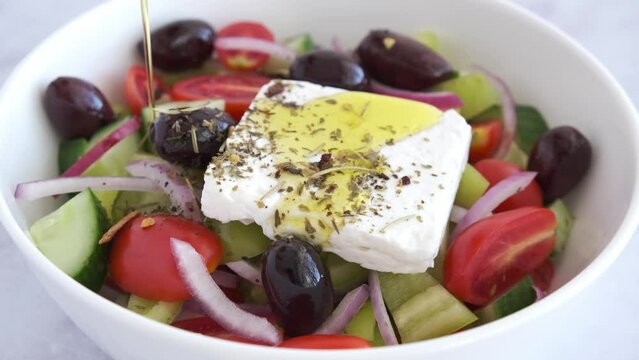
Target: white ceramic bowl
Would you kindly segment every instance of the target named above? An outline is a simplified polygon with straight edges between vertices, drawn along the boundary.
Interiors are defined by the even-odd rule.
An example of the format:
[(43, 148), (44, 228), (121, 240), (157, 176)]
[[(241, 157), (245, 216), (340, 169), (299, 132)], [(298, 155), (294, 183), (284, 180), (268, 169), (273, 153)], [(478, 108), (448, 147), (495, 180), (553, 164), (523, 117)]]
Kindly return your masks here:
[[(229, 359), (235, 358), (314, 359), (324, 358), (339, 359), (461, 359), (469, 355), (501, 358), (534, 354), (535, 350), (525, 339), (547, 330), (538, 328), (539, 321), (566, 306), (575, 295), (589, 285), (612, 263), (631, 237), (639, 218), (638, 183), (639, 116), (618, 84), (594, 58), (562, 33), (533, 15), (508, 3), (476, 0), (382, 1), (351, 0), (347, 1), (225, 0), (151, 1), (152, 26), (187, 17), (202, 18), (217, 26), (239, 19), (255, 19), (265, 22), (280, 37), (309, 30), (320, 42), (326, 43), (336, 34), (348, 45), (355, 45), (369, 29), (384, 27), (403, 32), (430, 29), (440, 33), (444, 51), (457, 67), (463, 68), (472, 62), (483, 65), (506, 78), (519, 101), (536, 105), (552, 125), (571, 124), (581, 130), (591, 141), (594, 151), (593, 165), (587, 178), (568, 199), (577, 221), (566, 251), (559, 259), (552, 294), (542, 301), (511, 316), (488, 325), (430, 341), (401, 346), (351, 352), (304, 352), (246, 345), (205, 337), (153, 322), (126, 310), (94, 294), (69, 278), (46, 259), (31, 242), (27, 233), (28, 225), (57, 206), (52, 199), (20, 204), (13, 199), (14, 186), (19, 182), (55, 176), (58, 139), (49, 125), (41, 105), (41, 95), (48, 82), (60, 75), (73, 75), (93, 81), (115, 101), (121, 101), (122, 79), (127, 66), (137, 60), (132, 47), (141, 35), (138, 1), (124, 0), (104, 4), (75, 20), (48, 38), (19, 65), (7, 81), (0, 97), (0, 163), (2, 167), (0, 216), (4, 225), (31, 267), (51, 295), (76, 324), (109, 354), (118, 359)], [(516, 349), (526, 348), (525, 355)]]

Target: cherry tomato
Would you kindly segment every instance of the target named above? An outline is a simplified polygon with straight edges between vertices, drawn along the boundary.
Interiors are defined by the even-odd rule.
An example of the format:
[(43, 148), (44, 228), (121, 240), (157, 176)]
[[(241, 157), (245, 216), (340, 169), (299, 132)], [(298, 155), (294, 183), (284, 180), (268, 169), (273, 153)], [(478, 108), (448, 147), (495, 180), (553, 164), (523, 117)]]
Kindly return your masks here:
[(469, 162), (474, 163), (480, 160), (491, 157), (497, 149), (500, 143), (502, 132), (502, 125), (500, 119), (496, 119), (490, 121), (472, 125), (472, 137), (469, 156)]
[(548, 258), (554, 247), (555, 240), (556, 220), (553, 212), (544, 208), (527, 207), (496, 214), (476, 222), (452, 240), (444, 261), (444, 286), (458, 298), (473, 305), (484, 306), (500, 296), (540, 265)]
[(233, 341), (251, 344), (264, 345), (269, 345), (262, 342), (246, 339), (229, 332), (212, 319), (208, 317), (198, 317), (196, 318), (183, 320), (172, 323), (173, 326), (189, 331), (209, 336), (223, 339)]
[(218, 266), (223, 252), (221, 242), (218, 236), (202, 225), (176, 216), (166, 215), (139, 215), (125, 225), (113, 239), (110, 254), (110, 264), (111, 276), (117, 285), (125, 291), (147, 299), (162, 301), (181, 301), (190, 298), (190, 294), (179, 273), (170, 246), (170, 238), (174, 237), (189, 243), (194, 247), (203, 258), (210, 272)]
[[(229, 50), (217, 49), (217, 55), (225, 67), (232, 70), (239, 71), (253, 71), (257, 69), (267, 62), (269, 58), (269, 54), (239, 50)], [(228, 37), (250, 37), (274, 42), (274, 37), (272, 32), (261, 23), (255, 22), (244, 21), (230, 24), (220, 30), (217, 35), (217, 39)]]
[(348, 349), (369, 348), (372, 346), (367, 341), (357, 336), (336, 334), (317, 334), (315, 335), (308, 335), (291, 338), (284, 341), (280, 344), (280, 347), (304, 349)]
[[(143, 107), (148, 106), (147, 87), (147, 79), (145, 67), (141, 65), (133, 65), (128, 71), (125, 78), (125, 86), (124, 90), (126, 101), (133, 114), (138, 115)], [(168, 88), (154, 75), (154, 99), (158, 99), (168, 92)]]
[[(491, 187), (506, 178), (523, 170), (513, 163), (504, 160), (494, 159), (485, 159), (476, 163), (474, 166), (489, 182)], [(537, 182), (534, 179), (527, 187), (520, 192), (512, 196), (506, 200), (495, 209), (495, 213), (511, 210), (527, 206), (543, 207), (543, 194)]]
[(271, 80), (265, 77), (248, 75), (206, 75), (192, 78), (178, 82), (173, 86), (172, 97), (176, 100), (181, 100), (186, 101), (219, 98), (225, 100), (225, 111), (231, 115), (238, 122), (262, 86)]

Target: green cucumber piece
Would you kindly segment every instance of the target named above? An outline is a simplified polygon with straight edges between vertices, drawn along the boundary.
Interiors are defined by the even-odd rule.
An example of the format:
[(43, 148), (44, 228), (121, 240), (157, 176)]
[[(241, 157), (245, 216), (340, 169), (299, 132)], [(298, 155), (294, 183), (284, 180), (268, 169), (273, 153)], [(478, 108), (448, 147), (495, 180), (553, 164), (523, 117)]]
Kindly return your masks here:
[(557, 223), (556, 235), (556, 239), (555, 246), (553, 252), (553, 256), (563, 251), (568, 240), (574, 223), (574, 217), (563, 201), (557, 199), (548, 207), (555, 215)]
[(447, 91), (455, 93), (462, 99), (463, 105), (460, 111), (461, 115), (468, 119), (473, 117), (481, 113), (498, 102), (499, 98), (490, 81), (482, 73), (467, 73), (446, 81), (435, 86), (432, 90), (439, 91)]
[(349, 262), (332, 253), (323, 253), (323, 260), (329, 271), (336, 296), (341, 297), (351, 290), (365, 282), (368, 277), (368, 270), (357, 264)]
[(222, 242), (224, 251), (221, 264), (254, 257), (263, 253), (272, 242), (269, 238), (265, 236), (260, 226), (254, 223), (246, 225), (238, 221), (233, 221), (226, 223), (222, 223), (216, 220), (211, 219), (207, 219), (205, 224), (219, 236)]
[(413, 37), (419, 42), (430, 49), (438, 53), (440, 49), (440, 43), (438, 35), (434, 32), (428, 31), (421, 31), (414, 34)]
[[(515, 141), (522, 151), (529, 154), (537, 141), (541, 136), (549, 130), (547, 123), (543, 116), (535, 107), (527, 105), (516, 105), (517, 123), (517, 131)], [(502, 111), (500, 105), (494, 105), (471, 120), (471, 122), (480, 122), (497, 118), (502, 118)]]
[(426, 273), (416, 274), (402, 274), (380, 273), (380, 283), (385, 303), (390, 312), (403, 343), (415, 342), (450, 334), (476, 321), (477, 317), (433, 278)]
[(346, 334), (360, 337), (370, 342), (374, 341), (375, 337), (375, 330), (377, 326), (376, 319), (375, 319), (371, 301), (369, 299), (361, 308), (357, 314), (353, 317), (345, 329)]
[(143, 298), (135, 295), (130, 295), (127, 305), (127, 308), (132, 311), (153, 320), (163, 323), (170, 324), (180, 313), (182, 306), (182, 302), (176, 302), (156, 301)]
[(504, 317), (524, 308), (534, 303), (537, 297), (536, 292), (533, 286), (533, 282), (530, 277), (526, 277), (505, 294), (503, 295), (492, 303), (474, 312), (478, 316), (480, 323), (484, 324)]
[(115, 200), (112, 208), (111, 217), (113, 222), (116, 222), (131, 212), (135, 210), (145, 214), (158, 213), (170, 213), (171, 203), (168, 195), (162, 192), (138, 192), (120, 191)]
[(113, 103), (112, 106), (113, 111), (116, 117), (116, 118), (132, 116), (130, 110), (126, 104), (118, 103)]
[(90, 189), (86, 189), (69, 200), (56, 210), (33, 224), (30, 229), (31, 236), (37, 248), (52, 262), (60, 269), (91, 290), (98, 291), (101, 287), (105, 277), (107, 268), (102, 246), (97, 243), (109, 227), (108, 221), (98, 200)]
[(249, 303), (264, 304), (268, 304), (269, 302), (263, 287), (254, 285), (248, 281), (240, 279), (238, 284), (238, 288), (245, 302)]
[[(84, 176), (127, 176), (130, 174), (124, 169), (138, 150), (140, 140), (140, 136), (137, 131), (123, 139), (105, 153), (82, 174)], [(90, 149), (112, 132), (118, 128), (131, 118), (126, 117), (119, 120), (100, 129), (93, 135), (88, 144), (88, 149)], [(110, 218), (112, 207), (118, 194), (118, 191), (95, 191), (95, 195), (100, 201)]]
[(156, 69), (154, 69), (159, 79), (165, 84), (171, 86), (180, 81), (188, 79), (194, 77), (206, 75), (213, 75), (227, 72), (226, 70), (221, 64), (207, 61), (201, 67), (194, 69), (187, 70), (178, 72), (167, 72)]
[(456, 195), (454, 203), (459, 206), (468, 209), (483, 195), (488, 188), (490, 184), (479, 171), (477, 171), (471, 164), (467, 164), (462, 174), (458, 189)]
[(528, 155), (518, 146), (516, 142), (513, 142), (511, 145), (509, 150), (504, 159), (513, 163), (523, 169), (527, 168), (528, 159)]
[(314, 50), (316, 48), (316, 44), (309, 33), (301, 33), (303, 34), (296, 35), (288, 38), (283, 41), (284, 45), (289, 48), (293, 50), (298, 54), (304, 54)]
[(447, 226), (442, 239), (440, 245), (437, 256), (435, 257), (433, 266), (427, 270), (427, 273), (433, 277), (439, 283), (443, 282), (443, 274), (444, 262), (446, 255), (448, 247), (448, 238), (450, 234), (450, 221)]
[(83, 138), (74, 139), (62, 142), (59, 147), (58, 158), (58, 163), (59, 173), (61, 174), (65, 171), (79, 159), (88, 149), (88, 141)]

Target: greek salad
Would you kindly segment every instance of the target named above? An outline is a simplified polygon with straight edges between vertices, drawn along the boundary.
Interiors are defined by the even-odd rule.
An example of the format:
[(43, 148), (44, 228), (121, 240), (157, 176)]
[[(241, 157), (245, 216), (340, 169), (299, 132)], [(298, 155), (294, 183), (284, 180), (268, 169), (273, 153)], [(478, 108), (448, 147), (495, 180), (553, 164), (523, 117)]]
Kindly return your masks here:
[[(316, 349), (348, 349), (402, 344), (440, 337), (505, 317), (545, 297), (551, 286), (554, 257), (565, 248), (574, 219), (562, 198), (585, 177), (591, 162), (591, 144), (577, 129), (569, 126), (550, 128), (536, 107), (518, 103), (501, 77), (481, 66), (456, 70), (441, 52), (437, 35), (430, 32), (403, 34), (389, 30), (371, 30), (354, 49), (345, 48), (336, 36), (329, 44), (318, 44), (308, 32), (278, 41), (264, 24), (248, 21), (234, 22), (216, 30), (204, 20), (175, 21), (151, 32), (151, 54), (155, 75), (150, 83), (144, 66), (136, 63), (123, 73), (124, 104), (112, 104), (94, 83), (70, 76), (56, 78), (44, 89), (43, 106), (49, 121), (61, 138), (58, 155), (59, 177), (17, 184), (14, 197), (24, 202), (54, 196), (62, 205), (30, 226), (30, 235), (38, 249), (60, 269), (86, 287), (142, 316), (185, 330), (232, 341), (269, 346)], [(137, 45), (141, 61), (144, 53), (142, 41)]]

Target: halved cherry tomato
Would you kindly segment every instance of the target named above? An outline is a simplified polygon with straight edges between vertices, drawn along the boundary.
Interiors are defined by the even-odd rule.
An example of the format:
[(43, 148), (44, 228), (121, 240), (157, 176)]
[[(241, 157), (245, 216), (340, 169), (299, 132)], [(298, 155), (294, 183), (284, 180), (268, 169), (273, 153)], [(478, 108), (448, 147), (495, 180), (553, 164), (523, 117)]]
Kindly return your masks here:
[(496, 119), (490, 121), (472, 125), (472, 137), (469, 156), (469, 162), (474, 163), (483, 159), (488, 158), (494, 154), (500, 143), (502, 132), (502, 125), (500, 119)]
[[(208, 317), (199, 317), (195, 318), (183, 320), (172, 323), (173, 326), (189, 331), (198, 333), (209, 336), (223, 339), (233, 341), (251, 344), (264, 345), (269, 345), (269, 344), (257, 341), (246, 339), (229, 332), (212, 319)], [(250, 324), (246, 325), (250, 327)]]
[(369, 348), (372, 346), (367, 341), (357, 336), (336, 334), (317, 334), (315, 335), (308, 335), (291, 338), (284, 341), (280, 344), (280, 347), (304, 349), (346, 349)]
[(196, 77), (181, 81), (175, 84), (172, 91), (172, 97), (178, 101), (202, 100), (218, 98), (225, 100), (225, 111), (231, 115), (235, 120), (239, 121), (261, 87), (271, 80), (265, 77), (248, 75), (208, 75)]
[[(229, 50), (217, 49), (216, 52), (223, 65), (229, 69), (237, 71), (254, 71), (266, 63), (269, 59), (269, 55), (264, 53), (236, 50)], [(217, 35), (217, 39), (228, 37), (250, 37), (274, 42), (274, 37), (271, 31), (262, 24), (257, 22), (243, 21), (230, 24), (220, 30)]]
[(548, 293), (552, 280), (554, 276), (554, 265), (550, 259), (546, 259), (543, 263), (532, 272), (531, 275), (533, 282), (533, 286), (538, 290), (544, 295)]
[(540, 265), (549, 257), (554, 247), (555, 240), (556, 220), (553, 212), (544, 208), (526, 207), (493, 215), (479, 221), (463, 231), (460, 235), (453, 239), (445, 258), (444, 267), (444, 284), (449, 291), (458, 298), (473, 305), (484, 306), (500, 296)]
[(213, 271), (219, 264), (223, 252), (220, 238), (203, 225), (176, 216), (166, 215), (139, 215), (125, 225), (114, 237), (110, 254), (110, 269), (111, 277), (119, 287), (125, 291), (147, 299), (166, 301), (182, 301), (191, 297), (188, 290), (179, 273), (170, 246), (170, 238), (174, 237), (189, 243), (194, 247), (203, 258), (209, 270)]
[[(507, 177), (523, 171), (523, 170), (513, 163), (504, 160), (494, 159), (485, 159), (476, 163), (474, 166), (489, 182), (491, 187)], [(512, 196), (503, 202), (500, 206), (495, 209), (495, 213), (511, 210), (527, 206), (543, 207), (543, 194), (537, 182), (534, 179), (527, 187), (520, 192)]]
[[(128, 105), (133, 114), (138, 115), (143, 107), (148, 106), (147, 87), (147, 79), (145, 67), (141, 65), (133, 65), (128, 69), (125, 79), (125, 89), (124, 87), (125, 98)], [(168, 87), (162, 83), (158, 77), (154, 76), (154, 99), (158, 100), (168, 92)]]

